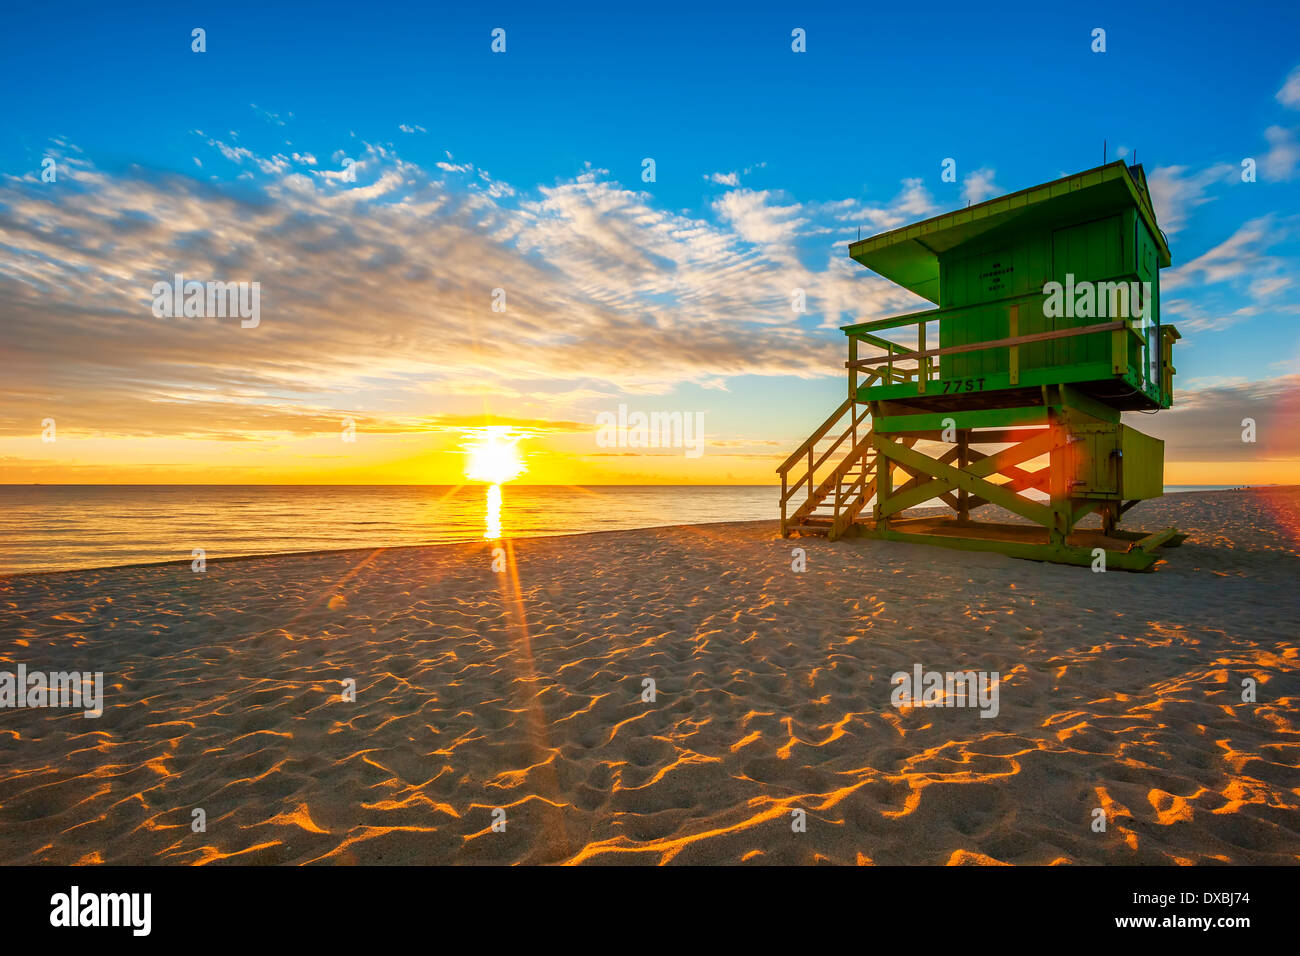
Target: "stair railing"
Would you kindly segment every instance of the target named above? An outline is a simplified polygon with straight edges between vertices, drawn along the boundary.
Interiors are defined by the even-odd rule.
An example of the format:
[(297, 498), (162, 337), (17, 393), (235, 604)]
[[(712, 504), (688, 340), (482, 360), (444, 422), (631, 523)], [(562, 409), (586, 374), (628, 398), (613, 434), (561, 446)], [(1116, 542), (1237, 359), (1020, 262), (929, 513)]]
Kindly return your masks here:
[[(781, 507), (781, 530), (784, 535), (788, 528), (814, 510), (830, 489), (832, 478), (837, 483), (842, 473), (842, 469), (862, 443), (858, 438), (858, 428), (870, 415), (869, 406), (857, 404), (853, 398), (848, 398), (777, 468), (782, 480)], [(850, 453), (832, 469), (832, 473), (819, 484), (816, 479), (818, 471), (834, 454), (846, 440), (850, 440)], [(845, 418), (847, 414), (847, 424), (827, 449), (818, 455), (815, 447)], [(789, 503), (806, 484), (808, 496), (792, 516), (788, 514)], [(790, 471), (802, 466), (806, 459), (807, 469), (792, 481)]]

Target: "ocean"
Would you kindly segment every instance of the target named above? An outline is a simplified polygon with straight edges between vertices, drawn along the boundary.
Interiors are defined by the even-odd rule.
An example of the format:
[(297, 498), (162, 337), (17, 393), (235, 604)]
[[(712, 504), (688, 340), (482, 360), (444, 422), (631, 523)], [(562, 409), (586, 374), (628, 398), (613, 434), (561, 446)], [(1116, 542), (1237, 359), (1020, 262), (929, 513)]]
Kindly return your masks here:
[[(0, 573), (79, 569), (191, 559), (194, 549), (201, 549), (206, 559), (285, 552), (428, 544), (480, 540), (488, 536), (524, 537), (698, 523), (774, 519), (779, 515), (779, 488), (764, 486), (538, 486), (506, 484), (494, 510), (489, 486), (396, 486), (0, 485)], [(1167, 491), (1216, 489), (1221, 486), (1171, 486)]]
[[(193, 549), (203, 549), (206, 558), (377, 546), (400, 546), (483, 540), (489, 530), (489, 485), (421, 486), (0, 485), (0, 573), (88, 568), (191, 559)], [(512, 538), (696, 523), (764, 519), (779, 516), (779, 488), (760, 486), (547, 486), (506, 484), (500, 488), (499, 533)]]

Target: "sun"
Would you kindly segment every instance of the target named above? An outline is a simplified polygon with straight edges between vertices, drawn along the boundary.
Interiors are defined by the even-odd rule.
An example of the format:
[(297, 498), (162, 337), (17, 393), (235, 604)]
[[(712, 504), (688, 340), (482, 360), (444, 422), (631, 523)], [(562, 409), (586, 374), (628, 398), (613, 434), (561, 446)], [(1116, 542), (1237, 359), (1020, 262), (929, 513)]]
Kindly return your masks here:
[(486, 426), (481, 428), (468, 429), (465, 433), (466, 440), (462, 447), (467, 457), (465, 474), (468, 480), (485, 482), (496, 485), (510, 481), (527, 471), (517, 446), (523, 435), (508, 426)]

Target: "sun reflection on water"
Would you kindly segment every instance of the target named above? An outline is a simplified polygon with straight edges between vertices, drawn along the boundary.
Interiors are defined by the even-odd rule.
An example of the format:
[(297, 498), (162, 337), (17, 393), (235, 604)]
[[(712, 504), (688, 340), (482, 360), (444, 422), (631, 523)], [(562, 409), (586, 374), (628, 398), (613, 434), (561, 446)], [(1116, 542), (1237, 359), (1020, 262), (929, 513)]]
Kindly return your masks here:
[(525, 435), (522, 431), (506, 426), (486, 426), (465, 430), (465, 441), (462, 446), (467, 457), (466, 476), (469, 480), (488, 483), (485, 514), (486, 524), (484, 538), (494, 540), (502, 537), (501, 507), (503, 498), (502, 485), (527, 471), (517, 445)]
[(500, 484), (493, 484), (488, 487), (486, 495), (486, 530), (483, 537), (492, 540), (500, 539), (502, 535), (501, 513), (502, 491)]

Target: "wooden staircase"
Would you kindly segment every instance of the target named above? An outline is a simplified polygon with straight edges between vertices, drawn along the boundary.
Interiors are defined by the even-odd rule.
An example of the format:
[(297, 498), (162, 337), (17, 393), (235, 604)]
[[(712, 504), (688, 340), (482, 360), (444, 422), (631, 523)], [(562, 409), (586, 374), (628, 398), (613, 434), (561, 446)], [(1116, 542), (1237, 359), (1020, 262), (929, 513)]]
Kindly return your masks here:
[(874, 498), (876, 487), (876, 457), (868, 407), (850, 399), (841, 404), (777, 470), (782, 479), (781, 514), (781, 534), (788, 537), (793, 532), (822, 535), (834, 540), (849, 530), (868, 503)]

